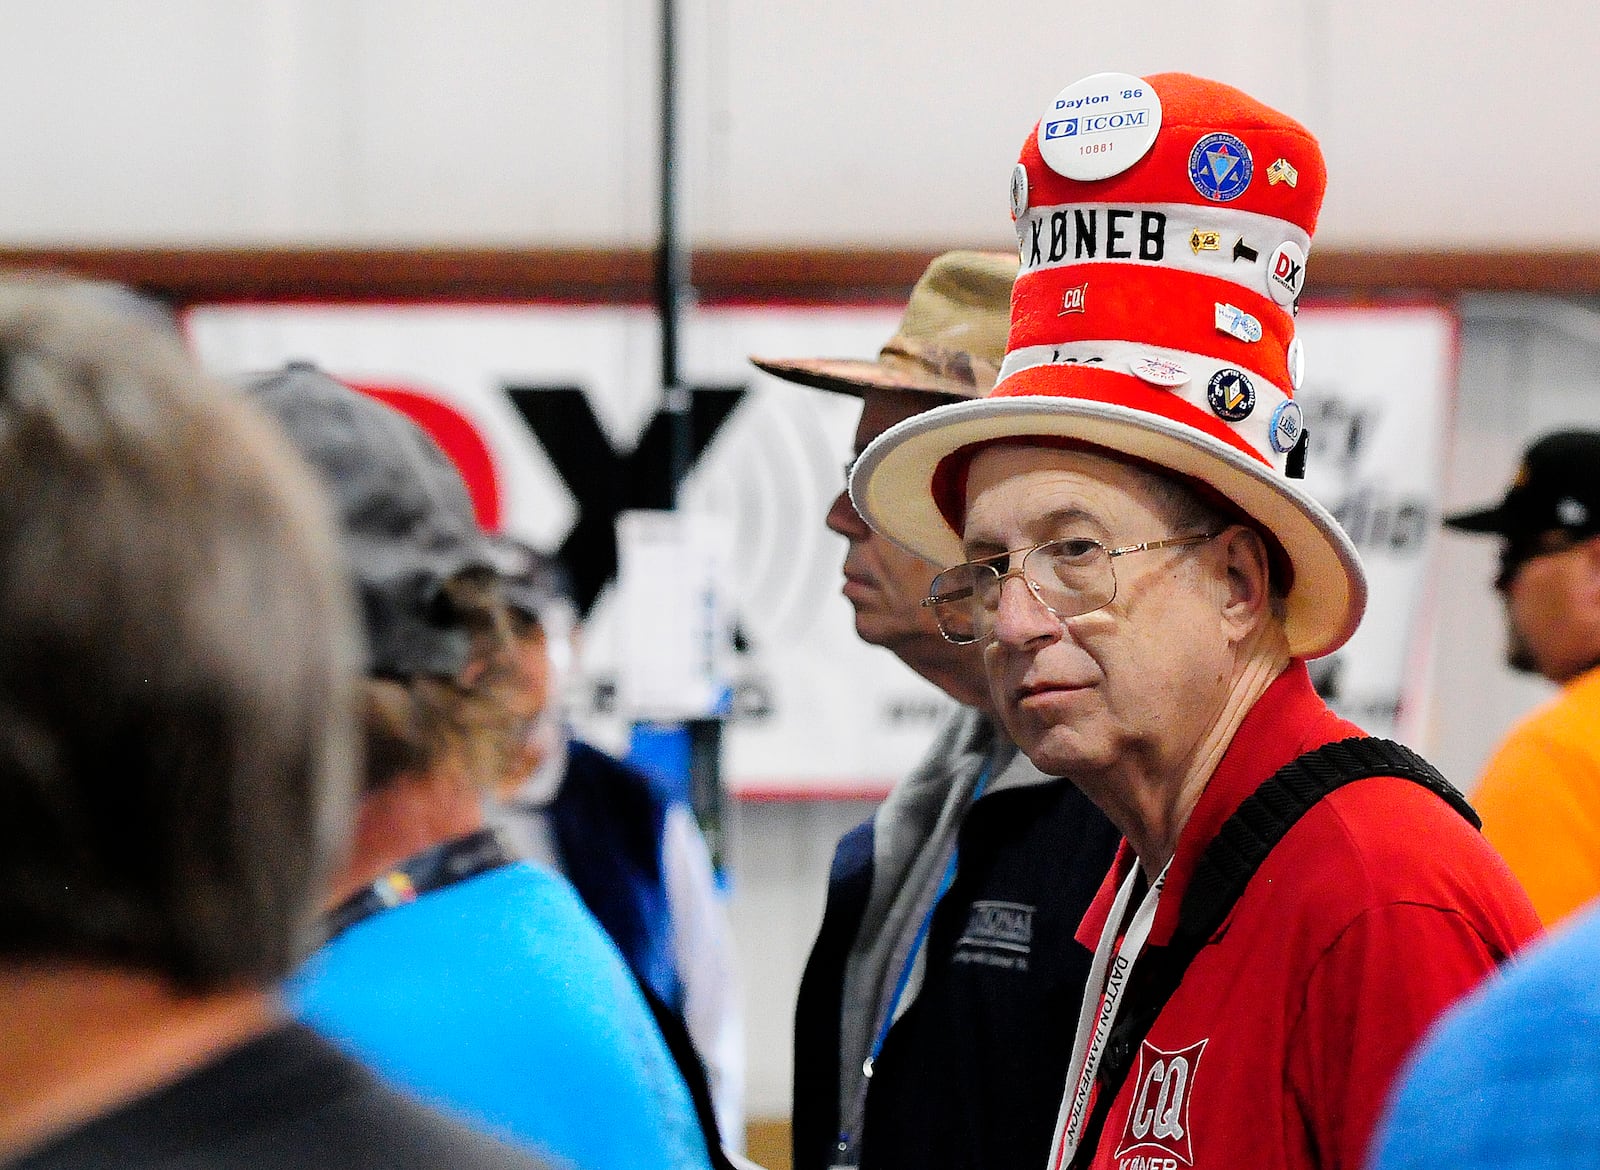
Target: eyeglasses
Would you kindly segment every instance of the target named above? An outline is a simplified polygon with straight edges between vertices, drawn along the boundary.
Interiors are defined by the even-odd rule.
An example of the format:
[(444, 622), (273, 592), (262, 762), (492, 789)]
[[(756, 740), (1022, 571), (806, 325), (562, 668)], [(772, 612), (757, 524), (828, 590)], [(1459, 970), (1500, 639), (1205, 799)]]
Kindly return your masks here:
[[(1089, 538), (1065, 538), (954, 566), (935, 577), (921, 605), (932, 609), (942, 635), (952, 643), (966, 645), (989, 638), (992, 634), (1005, 580), (1020, 576), (1032, 596), (1061, 622), (1103, 608), (1113, 600), (1117, 592), (1113, 558), (1140, 552), (1198, 544), (1216, 537), (1218, 531), (1111, 548)], [(1009, 563), (1017, 566), (1002, 572), (998, 566)]]

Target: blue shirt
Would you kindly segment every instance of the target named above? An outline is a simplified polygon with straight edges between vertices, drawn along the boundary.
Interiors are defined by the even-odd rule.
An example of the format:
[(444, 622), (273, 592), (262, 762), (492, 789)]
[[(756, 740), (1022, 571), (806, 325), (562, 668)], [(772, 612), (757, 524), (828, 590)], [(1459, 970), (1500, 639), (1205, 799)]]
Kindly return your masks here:
[(302, 1019), (393, 1080), (423, 1098), (525, 1146), (566, 1160), (579, 1170), (706, 1170), (709, 1160), (686, 1087), (623, 960), (562, 877), (520, 862), (490, 870), (359, 922), (321, 949), (289, 983), (288, 993)]
[(1541, 1167), (1594, 1164), (1596, 1100), (1600, 1100), (1600, 909), (1590, 909), (1565, 930), (1526, 953), (1443, 1018), (1420, 1047), (1402, 1081), (1373, 1145), (1375, 1168)]

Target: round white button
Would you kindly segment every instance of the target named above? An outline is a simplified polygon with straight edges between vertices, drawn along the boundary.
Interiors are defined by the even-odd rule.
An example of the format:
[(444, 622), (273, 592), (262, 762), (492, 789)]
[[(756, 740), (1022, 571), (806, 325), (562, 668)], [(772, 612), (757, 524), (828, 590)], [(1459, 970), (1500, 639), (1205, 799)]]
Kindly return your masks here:
[(1178, 388), (1190, 382), (1191, 375), (1188, 370), (1178, 363), (1167, 358), (1154, 355), (1145, 355), (1133, 360), (1130, 364), (1131, 371), (1142, 380), (1154, 385), (1166, 388)]
[(1026, 166), (1019, 161), (1013, 169), (1010, 186), (1010, 205), (1013, 220), (1019, 220), (1026, 211), (1029, 204), (1029, 181)]
[(1303, 342), (1298, 333), (1290, 342), (1287, 352), (1288, 371), (1291, 388), (1298, 392), (1304, 382), (1305, 362)]
[(1080, 181), (1098, 180), (1122, 173), (1141, 159), (1153, 145), (1161, 124), (1161, 102), (1153, 87), (1145, 80), (1125, 73), (1099, 73), (1083, 79), (1061, 91), (1040, 120), (1037, 134), (1040, 151), (1046, 164), (1061, 176)]
[(1276, 248), (1269, 259), (1267, 274), (1268, 293), (1276, 303), (1287, 306), (1294, 304), (1302, 290), (1305, 276), (1306, 254), (1296, 243), (1289, 241), (1281, 244)]

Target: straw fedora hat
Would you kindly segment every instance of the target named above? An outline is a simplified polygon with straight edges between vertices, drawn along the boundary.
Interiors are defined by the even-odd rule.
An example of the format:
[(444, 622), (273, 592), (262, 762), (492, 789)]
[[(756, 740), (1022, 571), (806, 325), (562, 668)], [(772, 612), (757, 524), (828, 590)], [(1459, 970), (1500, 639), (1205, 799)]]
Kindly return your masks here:
[(1097, 74), (1064, 89), (1026, 140), (1010, 185), (1021, 258), (1001, 379), (986, 398), (943, 406), (896, 425), (873, 442), (855, 463), (850, 492), (859, 513), (879, 532), (933, 562), (947, 565), (963, 560), (960, 532), (969, 457), (986, 443), (1033, 438), (1091, 444), (1197, 481), (1220, 493), (1276, 543), (1289, 567), (1285, 627), (1292, 653), (1307, 658), (1329, 653), (1351, 637), (1366, 605), (1365, 576), (1355, 547), (1334, 518), (1301, 485), (1307, 446), (1303, 415), (1293, 396), (1303, 382), (1303, 358), (1294, 320), (1326, 179), (1320, 147), (1304, 127), (1232, 87), (1184, 74)]
[(776, 359), (751, 356), (751, 362), (764, 371), (791, 382), (858, 396), (871, 389), (929, 393), (943, 397), (972, 398), (986, 394), (994, 385), (1005, 353), (1012, 286), (1018, 270), (1018, 259), (1010, 253), (959, 250), (943, 253), (933, 260), (913, 288), (897, 333), (883, 346), (876, 360), (833, 358)]

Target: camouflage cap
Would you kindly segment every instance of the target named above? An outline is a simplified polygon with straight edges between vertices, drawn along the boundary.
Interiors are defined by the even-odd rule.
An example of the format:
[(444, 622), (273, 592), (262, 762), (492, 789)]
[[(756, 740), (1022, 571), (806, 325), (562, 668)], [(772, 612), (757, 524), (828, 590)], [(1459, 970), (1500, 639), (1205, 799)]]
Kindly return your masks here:
[(974, 398), (983, 396), (994, 385), (1005, 350), (1009, 324), (1011, 290), (1018, 270), (1018, 258), (1010, 252), (950, 251), (935, 258), (914, 286), (899, 328), (875, 360), (815, 358), (791, 359), (749, 358), (758, 368), (790, 382), (859, 396), (869, 389), (921, 392), (948, 397)]

